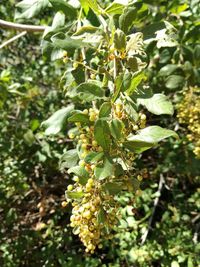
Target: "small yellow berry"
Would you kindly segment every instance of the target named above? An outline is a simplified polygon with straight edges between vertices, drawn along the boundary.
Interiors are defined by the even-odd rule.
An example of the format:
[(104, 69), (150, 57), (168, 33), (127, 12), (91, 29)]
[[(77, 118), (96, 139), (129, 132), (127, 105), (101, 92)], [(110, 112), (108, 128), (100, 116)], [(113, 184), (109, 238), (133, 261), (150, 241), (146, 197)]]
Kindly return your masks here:
[(72, 186), (71, 184), (67, 186), (67, 190), (70, 191), (74, 190), (73, 189), (73, 184)]
[(85, 165), (85, 164), (84, 160), (80, 160), (79, 162), (79, 166), (84, 167)]
[(85, 109), (81, 112), (86, 115), (88, 114), (88, 109)]
[(142, 121), (146, 120), (146, 115), (144, 114), (141, 115), (141, 119)]
[(61, 204), (61, 205), (64, 209), (66, 207), (68, 203), (65, 201), (64, 200)]
[(70, 139), (74, 139), (75, 137), (74, 133), (69, 133), (69, 137)]

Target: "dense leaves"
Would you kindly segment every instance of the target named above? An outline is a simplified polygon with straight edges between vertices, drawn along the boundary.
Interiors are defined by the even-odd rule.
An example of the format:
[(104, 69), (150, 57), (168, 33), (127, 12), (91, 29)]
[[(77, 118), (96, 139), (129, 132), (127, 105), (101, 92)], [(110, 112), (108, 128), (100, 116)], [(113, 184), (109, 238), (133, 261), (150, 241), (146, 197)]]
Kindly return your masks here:
[[(125, 8), (125, 1), (116, 2), (102, 1), (81, 1), (86, 22), (78, 32), (72, 22), (78, 12), (79, 1), (21, 1), (17, 6), (16, 18), (38, 23), (51, 25), (53, 16), (58, 10), (64, 13), (59, 17), (60, 23), (46, 37), (43, 48), (46, 54), (54, 59), (62, 57), (65, 49), (71, 56), (76, 49), (94, 49), (104, 28), (99, 25), (98, 16), (112, 16), (111, 24), (131, 37), (136, 32), (143, 31), (148, 68), (143, 72), (144, 66), (140, 66), (140, 60), (144, 60), (145, 54), (135, 55), (134, 48), (139, 43), (132, 39), (126, 49), (130, 56), (127, 60), (123, 58), (116, 59), (136, 74), (130, 76), (119, 66), (119, 73), (114, 82), (114, 88), (108, 81), (111, 75), (105, 67), (104, 57), (109, 57), (109, 51), (100, 58), (95, 54), (82, 60), (75, 52), (73, 68), (68, 61), (65, 68), (73, 71), (65, 72), (59, 84), (61, 61), (51, 63), (41, 56), (39, 45), (39, 36), (30, 35), (15, 42), (0, 51), (0, 88), (1, 125), (0, 144), (1, 152), (0, 175), (0, 213), (1, 227), (0, 264), (5, 267), (32, 266), (109, 266), (113, 267), (130, 266), (152, 267), (157, 266), (198, 266), (200, 250), (199, 245), (199, 161), (193, 153), (194, 145), (186, 139), (187, 129), (184, 124), (179, 125), (170, 100), (176, 104), (183, 100), (182, 93), (183, 87), (193, 86), (197, 89), (200, 84), (199, 75), (199, 1), (193, 0), (187, 3), (183, 1), (135, 1)], [(61, 209), (61, 203), (66, 192), (67, 197), (79, 201), (84, 195), (80, 192), (65, 191), (74, 173), (79, 177), (80, 182), (84, 187), (87, 182), (87, 173), (83, 167), (77, 165), (78, 157), (82, 154), (80, 147), (74, 149), (75, 139), (68, 140), (67, 131), (76, 136), (78, 128), (71, 128), (73, 123), (82, 123), (89, 128), (91, 123), (89, 114), (82, 114), (80, 109), (90, 107), (91, 101), (95, 101), (99, 112), (95, 134), (96, 141), (103, 147), (104, 151), (92, 152), (86, 156), (85, 161), (97, 165), (95, 173), (99, 181), (103, 181), (105, 192), (114, 196), (119, 200), (121, 207), (121, 216), (117, 230), (112, 238), (112, 242), (104, 240), (102, 250), (97, 250), (92, 257), (85, 254), (84, 249), (67, 225), (69, 221), (69, 209)], [(148, 128), (132, 131), (127, 140), (122, 140), (129, 124), (117, 119), (111, 119), (115, 102), (123, 93), (126, 111), (136, 123), (140, 117), (138, 110), (146, 111)], [(126, 182), (131, 191), (125, 194), (120, 179), (120, 174), (126, 167), (117, 157), (115, 151), (116, 145), (120, 140), (128, 144), (128, 148), (138, 152), (147, 151), (132, 161), (134, 175)], [(3, 1), (0, 7), (0, 17), (13, 21), (14, 12), (13, 1)], [(91, 62), (91, 67), (104, 66), (98, 69), (95, 79), (90, 77), (90, 71), (86, 70), (87, 80), (80, 79), (83, 67), (87, 62)], [(65, 91), (75, 102), (75, 109), (68, 110), (71, 100), (66, 100), (58, 85), (62, 87), (66, 80)], [(0, 41), (6, 41), (15, 33), (0, 29)], [(115, 36), (116, 47), (119, 51), (124, 52), (123, 36), (119, 38)], [(170, 138), (156, 146), (163, 138), (176, 135), (168, 129), (177, 129), (180, 139)], [(103, 208), (99, 210), (98, 221), (105, 224), (106, 216)], [(110, 145), (116, 158), (113, 163), (108, 154)], [(140, 182), (139, 169), (143, 178), (141, 184), (143, 191), (133, 194), (139, 187)], [(108, 88), (116, 92), (110, 104)], [(76, 88), (87, 81), (90, 85), (79, 91)], [(164, 184), (159, 191), (159, 178), (163, 174)], [(115, 181), (107, 182), (107, 177), (118, 174)], [(103, 84), (93, 83), (91, 88), (91, 80), (100, 80), (104, 77)], [(149, 232), (142, 246), (141, 241), (147, 229)], [(153, 213), (153, 206), (158, 197), (158, 204)], [(175, 30), (162, 20), (166, 20), (177, 29)], [(154, 144), (157, 149), (149, 150)], [(109, 60), (112, 69), (112, 55)], [(118, 45), (118, 40), (122, 40), (122, 44)], [(47, 136), (43, 135), (46, 127)], [(81, 100), (81, 105), (77, 104)]]

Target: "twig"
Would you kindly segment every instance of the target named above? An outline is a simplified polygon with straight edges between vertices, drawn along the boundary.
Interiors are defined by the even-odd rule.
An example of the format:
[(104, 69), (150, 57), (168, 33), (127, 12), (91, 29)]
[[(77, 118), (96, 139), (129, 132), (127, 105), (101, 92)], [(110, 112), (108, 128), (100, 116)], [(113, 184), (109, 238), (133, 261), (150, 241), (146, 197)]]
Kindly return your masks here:
[(195, 233), (194, 233), (193, 237), (192, 241), (193, 239), (194, 244), (197, 244), (198, 242), (198, 234), (200, 227), (200, 223), (196, 225)]
[(148, 227), (144, 234), (142, 236), (141, 241), (141, 245), (143, 245), (144, 244), (146, 240), (152, 224), (153, 218), (155, 214), (156, 209), (158, 204), (162, 189), (165, 182), (163, 175), (161, 173), (160, 178), (158, 189), (156, 193), (158, 196), (155, 198), (154, 203), (152, 214), (150, 218), (149, 217)]
[(46, 28), (46, 26), (40, 26), (30, 25), (15, 23), (3, 20), (0, 19), (0, 27), (11, 29), (23, 31), (32, 32), (43, 32)]
[(28, 32), (24, 31), (22, 32), (17, 35), (16, 35), (3, 43), (3, 44), (0, 45), (0, 49), (1, 49), (6, 46), (18, 39), (23, 36)]

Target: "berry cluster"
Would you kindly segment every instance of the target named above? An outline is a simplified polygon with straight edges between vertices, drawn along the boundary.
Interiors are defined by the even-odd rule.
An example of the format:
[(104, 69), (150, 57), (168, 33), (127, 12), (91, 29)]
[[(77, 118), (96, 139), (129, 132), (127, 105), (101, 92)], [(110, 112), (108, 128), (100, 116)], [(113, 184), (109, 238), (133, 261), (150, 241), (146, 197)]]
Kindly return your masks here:
[[(79, 167), (83, 168), (87, 174), (87, 178), (76, 176), (73, 177), (74, 185), (68, 185), (66, 194), (67, 200), (61, 204), (64, 208), (70, 201), (73, 207), (71, 219), (71, 227), (73, 227), (73, 232), (78, 235), (86, 248), (86, 252), (94, 253), (96, 247), (101, 248), (101, 237), (105, 238), (109, 238), (114, 228), (118, 221), (119, 214), (118, 203), (112, 194), (105, 190), (105, 185), (108, 183), (115, 183), (120, 181), (120, 190), (132, 190), (132, 179), (129, 173), (116, 177), (112, 175), (102, 180), (97, 180), (95, 176), (95, 170), (97, 165), (102, 162), (101, 158), (96, 162), (92, 162), (88, 161), (87, 156), (92, 153), (104, 152), (102, 148), (95, 139), (94, 134), (95, 121), (99, 118), (99, 110), (96, 108), (91, 108), (82, 110), (82, 114), (89, 116), (90, 125), (86, 125), (80, 122), (76, 123), (77, 128), (76, 135), (72, 132), (69, 133), (69, 137), (77, 143), (77, 148), (79, 151)], [(144, 127), (146, 123), (146, 116), (140, 113), (137, 122), (130, 121), (124, 104), (122, 101), (118, 101), (112, 105), (110, 115), (106, 120), (118, 119), (123, 122), (125, 126), (124, 128), (125, 132), (122, 134), (126, 137), (130, 133)], [(110, 154), (114, 154), (116, 157), (124, 155), (127, 167), (130, 168), (133, 164), (134, 158), (135, 156), (133, 152), (127, 151), (122, 149), (119, 142), (119, 147), (111, 146)], [(141, 181), (142, 178), (139, 174), (136, 180)], [(71, 197), (71, 194), (78, 194), (76, 198)]]
[[(109, 235), (109, 233), (111, 230), (112, 226), (116, 224), (117, 216), (116, 218), (117, 206), (112, 206), (111, 196), (105, 195), (103, 192), (101, 183), (89, 178), (85, 186), (82, 186), (77, 182), (74, 189), (79, 191), (81, 189), (84, 193), (84, 197), (79, 201), (73, 201), (72, 204), (73, 208), (71, 218), (70, 216), (71, 225), (74, 229), (74, 234), (79, 235), (80, 239), (83, 243), (86, 248), (86, 252), (94, 253), (95, 247), (101, 248), (101, 236)], [(102, 216), (105, 217), (102, 223)], [(108, 228), (108, 232), (104, 231)]]
[(189, 141), (193, 142), (194, 146), (194, 153), (199, 159), (200, 157), (200, 94), (199, 96), (200, 91), (199, 88), (197, 88), (191, 87), (183, 93), (184, 96), (182, 101), (181, 102), (178, 106), (178, 113), (177, 117), (179, 118), (179, 122), (182, 124), (186, 124), (189, 131), (189, 134), (187, 134), (187, 137)]

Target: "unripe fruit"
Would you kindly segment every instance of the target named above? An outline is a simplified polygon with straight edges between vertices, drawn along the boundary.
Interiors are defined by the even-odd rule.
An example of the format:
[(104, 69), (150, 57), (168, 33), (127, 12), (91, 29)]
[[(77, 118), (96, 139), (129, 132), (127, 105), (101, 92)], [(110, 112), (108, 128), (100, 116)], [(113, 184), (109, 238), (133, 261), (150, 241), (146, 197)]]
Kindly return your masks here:
[(73, 68), (77, 68), (79, 66), (78, 62), (74, 62), (73, 64)]
[(134, 125), (133, 128), (134, 131), (137, 131), (139, 129), (138, 125)]
[(81, 134), (80, 137), (80, 139), (84, 139), (86, 137), (85, 134)]
[(94, 80), (95, 78), (96, 80), (96, 75), (95, 74), (91, 74), (90, 77), (90, 78)]
[(88, 109), (84, 109), (82, 113), (86, 115), (88, 114)]
[(146, 120), (146, 115), (144, 114), (141, 115), (141, 120), (144, 120), (142, 121)]
[(92, 146), (97, 147), (98, 145), (97, 141), (93, 140), (92, 142)]
[(73, 189), (73, 184), (72, 186), (71, 184), (67, 186), (67, 190), (70, 191), (74, 190)]
[(84, 167), (85, 165), (85, 164), (84, 160), (80, 160), (79, 162), (79, 166)]
[(91, 178), (88, 179), (88, 184), (94, 184), (94, 180)]
[(74, 139), (75, 136), (74, 133), (69, 133), (69, 137), (70, 139)]
[(93, 122), (94, 121), (96, 120), (96, 115), (92, 113), (92, 115), (90, 115), (89, 120)]
[(68, 203), (65, 201), (64, 200), (61, 204), (63, 208), (67, 206)]
[(74, 176), (74, 180), (75, 182), (79, 182), (79, 177), (78, 176)]

